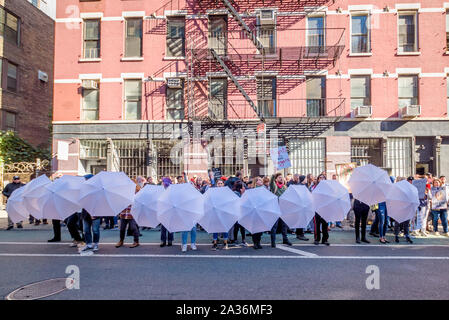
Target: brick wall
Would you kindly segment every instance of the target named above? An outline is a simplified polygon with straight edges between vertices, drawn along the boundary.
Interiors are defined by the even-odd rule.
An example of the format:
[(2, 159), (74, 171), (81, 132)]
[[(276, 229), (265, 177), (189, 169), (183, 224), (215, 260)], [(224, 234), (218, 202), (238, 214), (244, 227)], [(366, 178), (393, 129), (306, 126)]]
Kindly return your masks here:
[[(13, 44), (0, 37), (0, 55), (18, 66), (18, 89), (16, 93), (6, 91), (6, 75), (7, 69), (3, 69), (3, 82), (1, 109), (16, 112), (16, 132), (34, 146), (50, 147), (50, 134), (49, 127), (51, 120), (51, 113), (53, 102), (54, 31), (54, 21), (38, 9), (25, 0), (0, 0), (0, 4), (20, 18), (20, 42), (19, 46)], [(38, 79), (38, 70), (46, 72), (49, 78), (48, 82), (43, 82)], [(7, 65), (4, 60), (3, 65)]]

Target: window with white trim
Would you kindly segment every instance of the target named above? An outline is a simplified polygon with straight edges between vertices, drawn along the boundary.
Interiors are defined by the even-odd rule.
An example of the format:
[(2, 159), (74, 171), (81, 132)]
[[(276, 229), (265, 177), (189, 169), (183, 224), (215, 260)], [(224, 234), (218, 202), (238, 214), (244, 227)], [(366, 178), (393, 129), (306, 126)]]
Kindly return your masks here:
[(369, 53), (371, 50), (370, 44), (369, 19), (369, 13), (363, 14), (355, 14), (351, 16), (351, 53)]
[(322, 16), (312, 16), (307, 18), (307, 46), (309, 53), (324, 53), (325, 49), (325, 19), (324, 15)]
[(81, 117), (83, 121), (90, 120), (99, 120), (99, 80), (83, 80), (82, 97), (82, 115)]
[(350, 77), (351, 85), (351, 108), (355, 108), (359, 106), (367, 106), (371, 105), (371, 100), (370, 83), (371, 79), (369, 75), (355, 75)]
[(419, 98), (418, 93), (419, 95), (418, 84), (418, 75), (398, 75), (398, 88), (399, 108), (406, 106), (414, 105), (418, 105)]
[(166, 47), (166, 57), (185, 57), (185, 18), (171, 18), (167, 20), (167, 24)]
[(167, 86), (166, 93), (166, 116), (167, 120), (184, 120), (184, 81), (180, 78), (180, 85), (176, 87), (171, 87)]
[(84, 19), (83, 42), (83, 59), (95, 59), (100, 57), (100, 19)]
[(142, 81), (141, 79), (125, 79), (124, 82), (124, 88), (125, 94), (124, 92), (125, 99), (124, 103), (125, 107), (125, 120), (139, 120), (141, 119)]
[(142, 32), (143, 34), (142, 25), (142, 18), (127, 18), (126, 21), (126, 26), (125, 49), (125, 57), (142, 57)]
[(398, 15), (398, 52), (401, 53), (414, 52), (418, 52), (418, 23), (417, 25), (418, 18), (418, 14), (415, 10), (415, 12), (400, 12)]

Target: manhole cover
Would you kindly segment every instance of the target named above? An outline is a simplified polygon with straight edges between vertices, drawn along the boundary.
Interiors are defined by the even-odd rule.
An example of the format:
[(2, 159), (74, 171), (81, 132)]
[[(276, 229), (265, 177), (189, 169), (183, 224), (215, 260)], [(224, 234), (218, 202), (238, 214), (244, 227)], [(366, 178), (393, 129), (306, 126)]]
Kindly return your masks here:
[(34, 300), (47, 297), (61, 292), (67, 289), (66, 282), (68, 278), (56, 278), (30, 284), (17, 289), (7, 295), (6, 300)]

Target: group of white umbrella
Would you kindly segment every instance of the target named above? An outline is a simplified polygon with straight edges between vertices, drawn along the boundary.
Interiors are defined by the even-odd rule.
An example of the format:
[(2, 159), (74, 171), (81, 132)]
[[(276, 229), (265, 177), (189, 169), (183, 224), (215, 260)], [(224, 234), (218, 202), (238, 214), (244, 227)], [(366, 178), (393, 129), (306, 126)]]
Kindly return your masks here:
[[(325, 221), (340, 221), (345, 218), (351, 207), (348, 190), (336, 180), (322, 180), (311, 193), (305, 185), (291, 185), (279, 198), (263, 187), (246, 190), (240, 198), (227, 187), (210, 188), (202, 195), (191, 183), (173, 184), (166, 188), (159, 185), (147, 185), (135, 194), (136, 184), (122, 172), (109, 172), (103, 171), (89, 179), (65, 175), (53, 182), (44, 175), (34, 179), (25, 186), (14, 191), (8, 201), (6, 209), (13, 223), (20, 221), (31, 215), (37, 219), (50, 219), (63, 220), (84, 208), (91, 216), (98, 217), (115, 216), (131, 205), (131, 212), (138, 225), (145, 227), (155, 227), (161, 223), (170, 232), (189, 231), (198, 223), (209, 233), (228, 232), (236, 222), (252, 233), (269, 231), (280, 217), (291, 228), (305, 228), (317, 212)], [(406, 181), (393, 184), (385, 171), (372, 165), (367, 165), (355, 169), (348, 183), (355, 198), (369, 205), (386, 201), (389, 215), (400, 223), (412, 217), (419, 203), (417, 189)]]

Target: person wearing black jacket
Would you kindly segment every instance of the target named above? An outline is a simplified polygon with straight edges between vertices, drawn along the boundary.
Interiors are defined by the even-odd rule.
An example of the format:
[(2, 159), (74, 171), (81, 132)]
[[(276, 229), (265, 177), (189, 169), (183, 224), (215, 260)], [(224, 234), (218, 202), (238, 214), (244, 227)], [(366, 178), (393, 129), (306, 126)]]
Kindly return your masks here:
[[(370, 243), (366, 238), (366, 228), (368, 215), (370, 207), (366, 204), (356, 199), (355, 198), (353, 208), (355, 216), (355, 225), (356, 243), (360, 244), (362, 242), (366, 243)], [(361, 238), (360, 235), (360, 225), (361, 227)]]
[[(3, 189), (2, 194), (8, 199), (15, 190), (19, 188), (24, 186), (26, 184), (21, 183), (20, 178), (19, 176), (14, 176), (13, 178), (13, 182), (7, 184), (5, 188)], [(8, 226), (6, 230), (11, 230), (14, 226), (13, 222), (10, 219), (8, 215)], [(16, 224), (17, 228), (22, 228), (22, 226), (21, 222), (20, 222)]]

